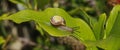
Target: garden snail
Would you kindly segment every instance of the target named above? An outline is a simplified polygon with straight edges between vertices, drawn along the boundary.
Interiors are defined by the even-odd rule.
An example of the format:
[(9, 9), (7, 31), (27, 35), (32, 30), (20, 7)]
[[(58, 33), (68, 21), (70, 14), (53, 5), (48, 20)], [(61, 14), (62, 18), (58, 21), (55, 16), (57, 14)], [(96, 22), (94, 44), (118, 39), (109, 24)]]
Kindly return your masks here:
[(53, 16), (50, 20), (51, 24), (54, 26), (65, 26), (65, 22), (64, 18), (63, 18), (60, 16)]
[(77, 29), (75, 28), (71, 28), (66, 26), (64, 18), (63, 18), (60, 16), (53, 16), (50, 20), (50, 22), (51, 24), (59, 29), (64, 30), (70, 32), (75, 32), (73, 31)]

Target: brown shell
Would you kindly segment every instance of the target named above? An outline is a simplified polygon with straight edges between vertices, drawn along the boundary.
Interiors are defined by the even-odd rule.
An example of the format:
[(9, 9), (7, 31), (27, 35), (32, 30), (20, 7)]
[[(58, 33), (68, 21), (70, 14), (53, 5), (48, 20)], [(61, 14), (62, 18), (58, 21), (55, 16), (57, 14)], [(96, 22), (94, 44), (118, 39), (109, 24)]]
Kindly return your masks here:
[(50, 23), (54, 26), (65, 26), (65, 22), (64, 18), (63, 18), (60, 16), (54, 16), (50, 19)]

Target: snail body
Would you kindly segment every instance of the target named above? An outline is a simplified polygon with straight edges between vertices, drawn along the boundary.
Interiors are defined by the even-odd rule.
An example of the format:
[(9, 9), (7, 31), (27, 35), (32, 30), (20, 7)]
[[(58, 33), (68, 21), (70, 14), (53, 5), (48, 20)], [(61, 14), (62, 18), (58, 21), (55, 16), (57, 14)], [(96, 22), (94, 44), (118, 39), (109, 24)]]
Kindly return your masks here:
[(64, 26), (60, 26), (59, 28), (58, 26), (58, 29), (66, 31), (73, 33), (74, 29), (69, 27)]

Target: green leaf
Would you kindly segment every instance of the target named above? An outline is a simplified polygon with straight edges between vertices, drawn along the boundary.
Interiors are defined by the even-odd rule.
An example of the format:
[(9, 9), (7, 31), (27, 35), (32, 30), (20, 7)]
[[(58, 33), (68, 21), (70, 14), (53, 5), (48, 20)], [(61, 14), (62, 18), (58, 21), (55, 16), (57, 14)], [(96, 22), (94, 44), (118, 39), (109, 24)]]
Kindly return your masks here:
[(107, 48), (105, 49), (110, 50), (119, 50), (120, 48), (120, 42), (119, 44), (120, 40), (120, 35), (119, 37), (120, 33), (120, 9), (119, 12), (117, 15), (116, 19), (110, 32), (109, 38), (105, 41), (107, 41)]
[(0, 44), (4, 43), (5, 42), (4, 38), (0, 36)]
[[(86, 45), (87, 48), (91, 47), (89, 48), (94, 47), (97, 45), (94, 45), (90, 42), (92, 41), (96, 41), (95, 37), (93, 32), (87, 23), (86, 23), (81, 19), (76, 18), (75, 21), (77, 21), (73, 23), (77, 25), (75, 26), (80, 26), (80, 29), (74, 31), (80, 31), (78, 32), (73, 33), (73, 36)], [(95, 48), (91, 48), (93, 49)], [(80, 33), (79, 34), (79, 32), (80, 32)]]
[[(95, 40), (94, 34), (93, 33), (89, 26), (82, 20), (80, 19), (73, 20), (75, 19), (73, 18), (63, 10), (58, 8), (49, 8), (47, 9), (46, 10), (42, 12), (38, 12), (30, 10), (24, 10), (9, 16), (9, 17), (6, 18), (10, 20), (11, 20), (17, 23), (20, 23), (32, 20), (36, 22), (36, 24), (37, 24), (41, 27), (47, 32), (51, 35), (54, 36), (67, 36), (72, 34), (72, 33), (67, 31), (61, 30), (60, 30), (57, 28), (51, 25), (50, 21), (51, 17), (55, 16), (56, 15), (60, 16), (64, 18), (66, 22), (66, 26), (72, 28), (76, 27), (80, 27), (80, 29), (78, 29), (79, 32), (74, 34), (78, 34), (76, 35), (80, 37), (75, 37), (79, 39), (80, 38), (82, 38), (84, 40)], [(79, 33), (80, 31), (82, 33)], [(88, 36), (89, 34), (89, 38)]]
[[(43, 11), (39, 12), (31, 10), (23, 10), (14, 14), (13, 14), (8, 17), (6, 17), (6, 19), (11, 20), (19, 24), (20, 23), (33, 20), (34, 22), (35, 20), (35, 23), (39, 26), (38, 29), (39, 27), (43, 29), (47, 32), (52, 36), (55, 36), (60, 37), (72, 35), (78, 39), (84, 41), (96, 41), (95, 37), (93, 32), (87, 23), (86, 23), (81, 19), (76, 18), (72, 18), (68, 13), (61, 9), (57, 8), (50, 8), (46, 9), (46, 10), (42, 12)], [(73, 30), (73, 32), (66, 31), (58, 29), (58, 28), (51, 25), (50, 20), (53, 16), (55, 16), (56, 15), (60, 16), (64, 18), (66, 22), (66, 27), (74, 28), (75, 27), (81, 27), (79, 29), (75, 30)]]
[(104, 27), (106, 19), (106, 14), (102, 14), (102, 16), (101, 14), (97, 22), (93, 24), (93, 29), (95, 36), (97, 40), (102, 39), (104, 34), (104, 30), (105, 28)]
[[(79, 31), (80, 33), (77, 32), (73, 34), (73, 36), (81, 41), (86, 45), (87, 49), (88, 50), (93, 50), (91, 49), (97, 50), (96, 45), (92, 45), (96, 43), (93, 43), (93, 41), (96, 41), (95, 37), (93, 32), (89, 26), (88, 24), (87, 26), (87, 23), (81, 19), (74, 19), (77, 21), (73, 24), (77, 24), (75, 25), (80, 26), (80, 29), (76, 31)], [(92, 40), (92, 44), (91, 42)]]
[[(77, 19), (77, 18), (75, 19), (76, 22), (74, 22), (75, 26), (79, 26), (81, 28), (75, 31), (79, 31), (79, 32), (75, 32), (73, 35), (74, 36), (80, 40), (82, 40), (82, 41), (89, 41), (90, 40), (90, 41), (96, 41), (93, 31), (91, 29), (88, 24), (83, 21), (82, 19)], [(80, 32), (80, 33), (79, 33)]]
[(110, 36), (106, 39), (102, 40), (97, 43), (97, 47), (98, 46), (105, 49), (106, 50), (119, 50), (120, 48), (120, 42), (119, 44), (120, 40), (120, 37), (115, 37), (111, 35), (112, 36)]
[(20, 23), (33, 20), (35, 21), (40, 20), (42, 21), (42, 14), (39, 12), (31, 10), (23, 10), (21, 11), (16, 13), (9, 16), (7, 19), (11, 20), (17, 23)]
[(120, 8), (119, 10), (120, 6), (120, 5), (116, 5), (118, 6), (115, 6), (111, 12), (110, 17), (108, 18), (106, 30), (107, 35), (106, 39), (105, 39), (99, 42), (101, 43), (97, 46), (99, 46), (102, 48), (105, 48), (107, 50), (119, 50), (120, 48), (120, 42), (119, 44), (120, 40)]
[(106, 35), (109, 36), (110, 32), (112, 29), (115, 23), (118, 16), (117, 16), (119, 11), (120, 11), (119, 7), (120, 9), (120, 5), (118, 5), (113, 8), (107, 21), (106, 28)]
[[(6, 19), (14, 21), (14, 22), (19, 24), (19, 23), (26, 22), (26, 21), (31, 21), (32, 20), (36, 22), (36, 24), (38, 24), (39, 25), (39, 28), (43, 28), (45, 31), (47, 31), (49, 34), (53, 36), (67, 36), (71, 34), (70, 32), (67, 32), (67, 31), (62, 31), (62, 30), (60, 30), (55, 27), (52, 26), (50, 23), (50, 20), (52, 16), (57, 15), (57, 14), (54, 14), (54, 11), (52, 16), (50, 16), (51, 14), (49, 14), (49, 11), (51, 11), (51, 10), (48, 10), (48, 13), (47, 13), (47, 10), (43, 12), (37, 12), (37, 11), (33, 11), (33, 10), (22, 10), (22, 11), (20, 11), (20, 12), (13, 14), (8, 17), (6, 17), (3, 20)], [(57, 11), (55, 11), (55, 12), (60, 12), (60, 13), (58, 13), (59, 14), (62, 13), (61, 10), (58, 9)], [(65, 13), (62, 9), (63, 13)], [(54, 9), (51, 9), (54, 10)], [(38, 29), (41, 32), (39, 29)], [(48, 14), (46, 15), (46, 14)], [(67, 19), (67, 17), (66, 18)], [(63, 14), (62, 14), (63, 15)]]

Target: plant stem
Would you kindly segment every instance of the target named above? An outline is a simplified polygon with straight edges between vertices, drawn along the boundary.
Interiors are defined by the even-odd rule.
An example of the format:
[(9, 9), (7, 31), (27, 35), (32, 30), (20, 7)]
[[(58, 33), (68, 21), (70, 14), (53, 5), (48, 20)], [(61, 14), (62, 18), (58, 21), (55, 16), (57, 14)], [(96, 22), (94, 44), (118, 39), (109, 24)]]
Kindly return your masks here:
[(37, 0), (34, 0), (34, 5), (35, 3), (34, 7), (34, 11), (35, 9), (37, 12), (38, 8), (37, 6), (38, 6)]
[(29, 0), (27, 0), (27, 4), (29, 9), (32, 9), (32, 7)]

